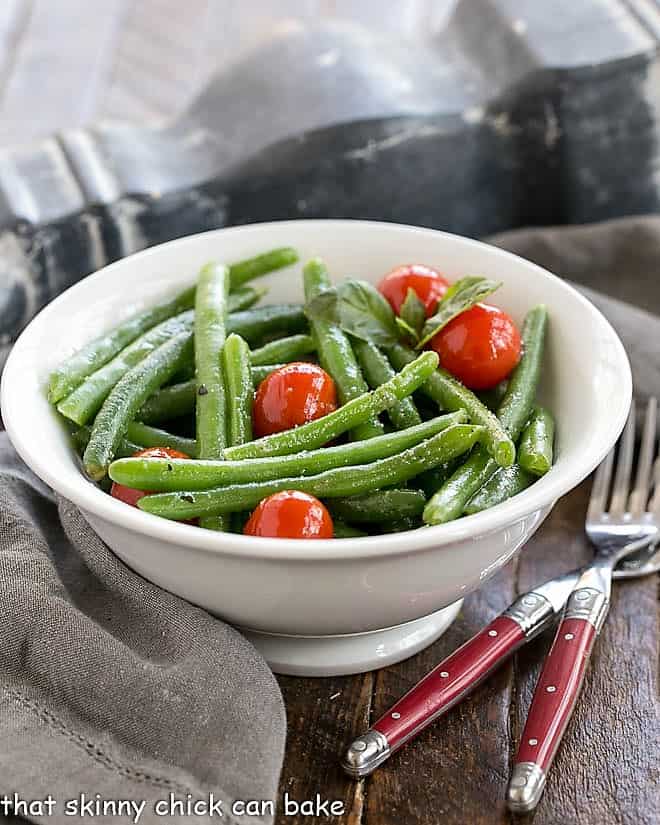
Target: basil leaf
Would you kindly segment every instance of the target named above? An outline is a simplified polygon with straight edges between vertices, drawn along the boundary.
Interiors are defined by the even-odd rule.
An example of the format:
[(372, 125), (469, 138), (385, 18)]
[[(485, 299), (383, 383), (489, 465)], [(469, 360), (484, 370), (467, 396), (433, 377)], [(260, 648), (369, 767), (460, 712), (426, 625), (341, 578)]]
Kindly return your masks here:
[(450, 321), (458, 315), (484, 299), (498, 289), (501, 283), (477, 276), (468, 276), (454, 283), (447, 291), (439, 303), (436, 313), (426, 321), (421, 334), (421, 339), (415, 348), (420, 349), (432, 338)]
[(322, 292), (307, 305), (306, 312), (311, 321), (320, 320), (339, 325), (342, 330), (362, 340), (381, 346), (388, 346), (398, 342), (398, 332), (394, 314), (387, 300), (369, 283), (358, 280), (347, 280), (333, 288)]
[(399, 316), (395, 316), (395, 322), (400, 332), (405, 339), (410, 339), (414, 343), (418, 340), (419, 336), (417, 330), (414, 329), (404, 321), (404, 319)]
[(305, 313), (310, 321), (319, 321), (337, 325), (339, 323), (337, 309), (338, 297), (336, 288), (332, 287), (323, 290), (305, 305)]
[(426, 318), (425, 308), (414, 289), (408, 288), (406, 297), (400, 309), (400, 318), (405, 322), (406, 326), (414, 331), (413, 340), (418, 341)]

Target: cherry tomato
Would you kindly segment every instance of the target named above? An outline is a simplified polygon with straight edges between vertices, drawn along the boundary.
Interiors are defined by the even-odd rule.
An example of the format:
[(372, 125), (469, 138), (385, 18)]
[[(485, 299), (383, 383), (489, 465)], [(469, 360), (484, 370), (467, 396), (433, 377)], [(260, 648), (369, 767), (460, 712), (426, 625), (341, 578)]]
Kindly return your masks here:
[[(114, 497), (133, 507), (137, 507), (137, 502), (143, 497), (150, 494), (150, 492), (132, 488), (113, 482), (110, 493)], [(191, 458), (187, 454), (167, 447), (151, 447), (134, 453), (134, 457), (176, 458)]]
[(292, 362), (271, 373), (259, 386), (255, 398), (253, 410), (253, 422), (255, 436), (260, 437), (289, 429), (319, 418), (337, 409), (337, 395), (334, 380), (320, 367), (311, 363), (299, 362)]
[(334, 530), (332, 519), (323, 503), (311, 495), (299, 491), (291, 490), (276, 493), (261, 501), (251, 515), (244, 528), (244, 535), (299, 539), (304, 538), (313, 539), (333, 538)]
[(380, 281), (378, 288), (390, 304), (396, 315), (400, 314), (401, 307), (407, 295), (409, 287), (413, 289), (424, 306), (427, 318), (435, 312), (438, 301), (443, 297), (450, 283), (439, 273), (435, 269), (419, 264), (411, 264), (397, 267), (389, 273)]
[(507, 376), (519, 361), (521, 353), (521, 339), (517, 328), (510, 316), (498, 308), (485, 304), (478, 304), (459, 315), (447, 324), (431, 341), (431, 346), (439, 354), (441, 366), (473, 390), (491, 389)]

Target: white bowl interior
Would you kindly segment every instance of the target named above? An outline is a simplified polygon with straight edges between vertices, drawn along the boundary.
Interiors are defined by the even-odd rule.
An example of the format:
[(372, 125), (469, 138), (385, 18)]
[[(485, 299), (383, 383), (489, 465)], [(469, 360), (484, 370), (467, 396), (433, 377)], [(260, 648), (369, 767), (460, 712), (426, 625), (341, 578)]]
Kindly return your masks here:
[[(381, 223), (350, 221), (299, 221), (257, 225), (206, 233), (159, 246), (118, 262), (80, 282), (45, 308), (26, 330), (12, 351), (3, 377), (2, 402), (4, 419), (12, 441), (28, 464), (48, 483), (87, 510), (167, 539), (167, 530), (197, 546), (248, 549), (277, 553), (276, 544), (285, 552), (322, 552), (342, 553), (401, 551), (419, 544), (442, 544), (460, 535), (476, 534), (553, 502), (590, 472), (610, 448), (622, 428), (630, 402), (631, 380), (627, 359), (618, 338), (602, 315), (571, 287), (533, 264), (485, 244), (434, 231)], [(540, 395), (557, 419), (557, 463), (550, 473), (521, 495), (490, 511), (441, 527), (372, 539), (346, 540), (330, 551), (331, 542), (288, 542), (213, 534), (156, 519), (115, 502), (83, 478), (67, 438), (46, 401), (45, 386), (49, 371), (75, 349), (134, 312), (192, 283), (200, 266), (210, 259), (232, 262), (272, 247), (289, 244), (298, 248), (303, 262), (311, 256), (323, 256), (335, 280), (351, 276), (375, 282), (398, 263), (419, 262), (435, 266), (452, 280), (467, 274), (484, 275), (504, 282), (492, 300), (521, 323), (526, 311), (537, 303), (548, 304), (551, 319)], [(267, 276), (260, 281), (270, 288), (268, 302), (301, 301), (300, 265)]]

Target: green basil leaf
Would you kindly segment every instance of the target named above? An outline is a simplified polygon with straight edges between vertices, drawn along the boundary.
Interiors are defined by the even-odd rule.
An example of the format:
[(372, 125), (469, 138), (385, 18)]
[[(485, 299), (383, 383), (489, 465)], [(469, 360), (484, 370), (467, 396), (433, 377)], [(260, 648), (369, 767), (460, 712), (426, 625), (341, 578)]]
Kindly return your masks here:
[(310, 321), (319, 321), (328, 323), (338, 325), (339, 319), (337, 308), (338, 300), (337, 289), (333, 287), (321, 291), (321, 292), (305, 305), (305, 313)]
[(446, 292), (439, 304), (436, 313), (426, 321), (421, 334), (421, 339), (415, 348), (420, 349), (432, 338), (450, 321), (458, 315), (483, 300), (500, 287), (501, 283), (484, 278), (475, 276), (468, 276), (454, 283)]
[(410, 328), (414, 331), (414, 340), (418, 340), (426, 318), (425, 308), (414, 289), (409, 288), (407, 292), (406, 297), (400, 309), (400, 317), (405, 323)]
[(360, 339), (381, 346), (388, 346), (398, 342), (398, 332), (394, 314), (387, 300), (369, 283), (358, 280), (347, 280), (333, 288), (322, 292), (307, 305), (306, 312), (311, 321), (320, 320), (339, 325), (342, 330)]
[(399, 330), (402, 335), (406, 340), (411, 340), (414, 344), (418, 339), (418, 335), (417, 331), (410, 326), (404, 319), (399, 316), (396, 316), (395, 319), (396, 324)]

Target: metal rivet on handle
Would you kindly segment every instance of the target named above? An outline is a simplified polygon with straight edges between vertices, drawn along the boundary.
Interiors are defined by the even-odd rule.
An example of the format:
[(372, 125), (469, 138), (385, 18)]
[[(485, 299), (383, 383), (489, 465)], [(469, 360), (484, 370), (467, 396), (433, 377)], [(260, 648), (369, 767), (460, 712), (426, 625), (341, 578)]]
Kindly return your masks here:
[(394, 719), (400, 719), (401, 714), (397, 712), (393, 712), (390, 716)]
[(536, 738), (532, 738), (528, 740), (529, 745), (531, 746), (535, 746), (538, 744), (538, 740)]
[(556, 690), (556, 686), (552, 685), (551, 685), (547, 687), (546, 690), (549, 693), (554, 693)]
[(488, 634), (488, 635), (492, 637), (496, 637), (498, 635), (496, 630), (490, 630)]
[(450, 674), (446, 671), (441, 671), (440, 673), (440, 677), (443, 678), (447, 678), (449, 675)]
[(566, 633), (564, 637), (566, 640), (570, 640), (574, 639), (574, 634), (570, 633)]

